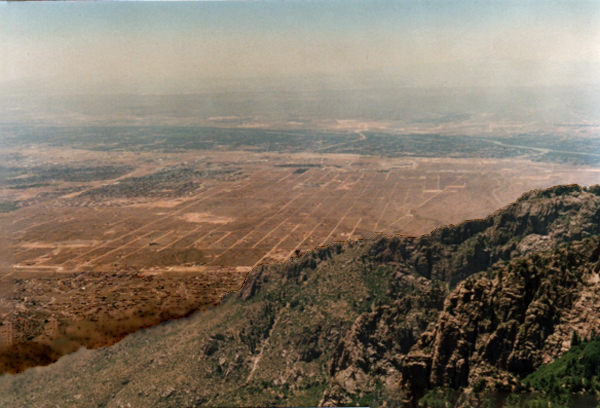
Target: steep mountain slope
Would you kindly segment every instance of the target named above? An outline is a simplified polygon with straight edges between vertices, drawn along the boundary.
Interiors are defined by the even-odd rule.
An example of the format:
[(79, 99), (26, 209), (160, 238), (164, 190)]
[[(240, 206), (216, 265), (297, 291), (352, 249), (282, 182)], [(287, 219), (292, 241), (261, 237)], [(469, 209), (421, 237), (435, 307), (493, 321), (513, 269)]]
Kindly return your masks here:
[(470, 277), (448, 296), (434, 328), (422, 336), (403, 362), (403, 382), (417, 394), (428, 388), (439, 386), (458, 388), (476, 384), (480, 391), (485, 389), (501, 391), (521, 388), (520, 379), (533, 372), (543, 363), (551, 362), (570, 348), (572, 337), (593, 338), (600, 335), (600, 264), (598, 260), (600, 245), (597, 237), (559, 247), (551, 251), (534, 253), (524, 258), (498, 264), (486, 272)]
[[(597, 303), (590, 308), (589, 299), (597, 299), (600, 246), (600, 240), (596, 239), (578, 243), (515, 262), (481, 276), (470, 285), (471, 291), (462, 287), (449, 297), (449, 317), (443, 312), (439, 319), (445, 327), (436, 327), (435, 347), (423, 347), (424, 343), (431, 343), (434, 336), (426, 334), (405, 360), (405, 383), (415, 380), (422, 385), (424, 377), (431, 388), (419, 402), (423, 408), (482, 408), (491, 406), (517, 408), (595, 408), (599, 407), (600, 371), (600, 341)], [(479, 318), (460, 328), (460, 315), (487, 314), (495, 317), (508, 311), (514, 318), (493, 328), (495, 319)], [(417, 379), (411, 375), (415, 370), (414, 362), (420, 370), (427, 365), (429, 374)], [(495, 278), (483, 297), (477, 295), (491, 277)], [(445, 386), (462, 380), (472, 386), (468, 388)], [(558, 354), (557, 339), (566, 352), (554, 360), (552, 354)], [(508, 326), (519, 326), (519, 330), (498, 335)], [(500, 300), (498, 314), (487, 306)], [(529, 367), (515, 369), (515, 359), (520, 366), (529, 360)], [(516, 284), (516, 290), (506, 291), (510, 284)], [(440, 360), (446, 360), (447, 367), (441, 368)], [(521, 393), (506, 394), (511, 388)], [(553, 362), (539, 365), (540, 360)], [(506, 293), (519, 294), (507, 298)], [(523, 378), (534, 367), (535, 371)], [(573, 293), (579, 298), (573, 302)], [(467, 356), (457, 356), (466, 351)], [(523, 320), (523, 309), (527, 309)], [(468, 337), (476, 339), (470, 343)], [(463, 312), (454, 313), (457, 308)], [(526, 291), (520, 284), (525, 283)]]
[[(240, 406), (342, 404), (363, 403), (381, 391), (392, 392), (402, 381), (417, 391), (415, 379), (420, 368), (434, 370), (433, 345), (426, 340), (441, 337), (440, 312), (449, 314), (448, 289), (470, 275), (484, 271), (500, 260), (510, 260), (600, 233), (600, 187), (567, 186), (532, 192), (488, 218), (442, 228), (420, 238), (373, 236), (362, 241), (330, 244), (284, 264), (261, 266), (252, 271), (241, 291), (227, 296), (220, 307), (133, 334), (110, 348), (95, 350), (81, 350), (48, 367), (32, 369), (18, 375), (0, 377), (0, 407), (60, 407), (195, 406)], [(532, 365), (558, 354), (543, 353), (522, 361)], [(484, 273), (489, 282), (486, 291), (495, 288), (501, 295), (503, 286)], [(576, 295), (580, 282), (564, 286)], [(465, 288), (463, 283), (449, 298), (456, 297)], [(473, 308), (465, 304), (464, 308), (455, 308), (456, 312)], [(490, 333), (497, 333), (500, 322)], [(456, 353), (451, 347), (449, 360)]]

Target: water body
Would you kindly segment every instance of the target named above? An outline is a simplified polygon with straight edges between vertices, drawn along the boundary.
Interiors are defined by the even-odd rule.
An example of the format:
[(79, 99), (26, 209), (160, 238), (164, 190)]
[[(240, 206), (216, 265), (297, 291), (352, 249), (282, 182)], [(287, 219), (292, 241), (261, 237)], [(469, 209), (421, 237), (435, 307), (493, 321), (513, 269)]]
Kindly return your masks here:
[(537, 151), (543, 154), (552, 153), (557, 153), (579, 155), (592, 156), (596, 157), (600, 157), (600, 154), (584, 152), (566, 151), (549, 149), (545, 148), (539, 148), (528, 146), (516, 145), (508, 144), (495, 140), (478, 139), (481, 140), (486, 141), (500, 146), (507, 147), (526, 149)]

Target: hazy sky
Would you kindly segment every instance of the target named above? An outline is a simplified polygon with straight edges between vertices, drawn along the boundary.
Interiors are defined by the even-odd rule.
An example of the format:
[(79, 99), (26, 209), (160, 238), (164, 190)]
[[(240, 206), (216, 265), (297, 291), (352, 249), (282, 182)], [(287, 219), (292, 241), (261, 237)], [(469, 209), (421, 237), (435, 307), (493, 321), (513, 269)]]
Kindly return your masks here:
[(556, 1), (479, 2), (465, 1), (364, 1), (286, 2), (117, 2), (0, 3), (0, 91), (7, 93), (35, 92), (60, 93), (190, 93), (210, 90), (305, 86), (317, 88), (348, 89), (397, 86), (435, 87), (442, 86), (482, 86), (487, 87), (545, 85), (551, 86), (600, 84), (600, 2)]

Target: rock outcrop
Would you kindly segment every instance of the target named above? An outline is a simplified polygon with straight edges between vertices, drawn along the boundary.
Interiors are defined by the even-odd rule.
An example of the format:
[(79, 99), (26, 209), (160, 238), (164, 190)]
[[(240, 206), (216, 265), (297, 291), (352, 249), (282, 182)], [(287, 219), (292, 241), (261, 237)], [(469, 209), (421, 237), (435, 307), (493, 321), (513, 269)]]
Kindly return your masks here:
[[(456, 388), (467, 387), (478, 382), (491, 390), (508, 390), (520, 387), (520, 379), (536, 370), (543, 363), (549, 363), (569, 349), (573, 332), (581, 338), (593, 338), (600, 335), (600, 277), (595, 270), (595, 254), (599, 246), (598, 237), (575, 243), (563, 245), (551, 251), (540, 252), (506, 263), (497, 264), (486, 272), (472, 277), (461, 283), (446, 299), (433, 330), (422, 337), (403, 362), (403, 383), (417, 395), (421, 395), (425, 389), (438, 386)], [(416, 368), (429, 367), (416, 373)]]
[[(442, 227), (427, 235), (415, 239), (407, 237), (382, 238), (372, 244), (370, 259), (400, 265), (406, 270), (426, 278), (432, 282), (442, 282), (449, 285), (494, 266), (501, 267), (504, 261), (518, 258), (600, 233), (600, 187), (582, 188), (576, 185), (531, 192), (524, 195), (516, 202), (500, 210), (483, 220), (468, 221), (455, 226)], [(407, 284), (397, 277), (390, 285), (400, 303), (413, 301), (408, 314), (421, 320), (418, 324), (402, 313), (394, 312), (395, 318), (411, 324), (413, 337), (401, 337), (404, 344), (414, 344), (419, 337), (423, 346), (413, 351), (410, 359), (398, 361), (406, 351), (399, 351), (397, 345), (392, 346), (393, 353), (372, 353), (384, 346), (380, 335), (369, 336), (347, 335), (336, 351), (348, 357), (332, 361), (331, 389), (325, 392), (322, 403), (326, 405), (338, 405), (347, 400), (349, 395), (372, 392), (377, 381), (385, 378), (388, 382), (397, 377), (397, 370), (404, 372), (404, 385), (418, 395), (431, 386), (448, 386), (456, 388), (468, 385), (472, 379), (469, 375), (468, 343), (480, 324), (488, 324), (475, 316), (465, 329), (469, 334), (465, 340), (453, 335), (464, 329), (446, 311), (439, 316), (444, 301), (440, 293), (433, 299), (416, 299), (399, 295), (402, 290), (406, 290)], [(372, 328), (378, 328), (378, 332), (397, 333), (397, 329), (386, 314), (387, 308), (356, 320), (351, 333), (369, 333)], [(490, 282), (479, 281), (468, 293), (462, 285), (448, 299), (473, 299), (467, 306), (479, 311), (482, 300), (490, 295)], [(425, 352), (433, 348), (434, 334), (424, 329), (438, 321), (441, 326), (437, 332), (446, 333), (438, 345), (440, 349), (451, 348), (460, 351), (450, 356), (438, 356), (437, 365), (433, 365), (432, 356)], [(504, 341), (504, 336), (513, 335), (514, 325), (505, 323), (495, 337)], [(369, 355), (369, 360), (377, 362), (376, 366), (386, 366), (392, 375), (372, 368), (373, 364), (365, 364), (363, 355)], [(520, 290), (515, 281), (515, 288), (508, 287), (506, 296), (516, 295)], [(487, 352), (495, 353), (494, 346), (501, 346), (496, 339)], [(526, 366), (521, 368), (531, 370), (537, 361)], [(516, 355), (510, 364), (518, 364)], [(390, 360), (386, 355), (393, 355), (395, 359)], [(501, 320), (513, 316), (501, 316)]]

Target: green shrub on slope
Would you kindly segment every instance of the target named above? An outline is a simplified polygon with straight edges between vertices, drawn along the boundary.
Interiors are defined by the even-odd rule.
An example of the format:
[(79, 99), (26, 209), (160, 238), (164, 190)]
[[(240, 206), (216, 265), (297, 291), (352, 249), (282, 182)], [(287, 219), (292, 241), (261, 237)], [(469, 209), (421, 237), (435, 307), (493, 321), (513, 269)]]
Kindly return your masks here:
[[(569, 351), (564, 355), (552, 363), (547, 365), (542, 365), (538, 370), (527, 377), (524, 381), (526, 385), (534, 390), (551, 394), (566, 393), (596, 393), (600, 386), (600, 338), (591, 341), (580, 343), (576, 341)], [(576, 335), (572, 337), (577, 339)]]

